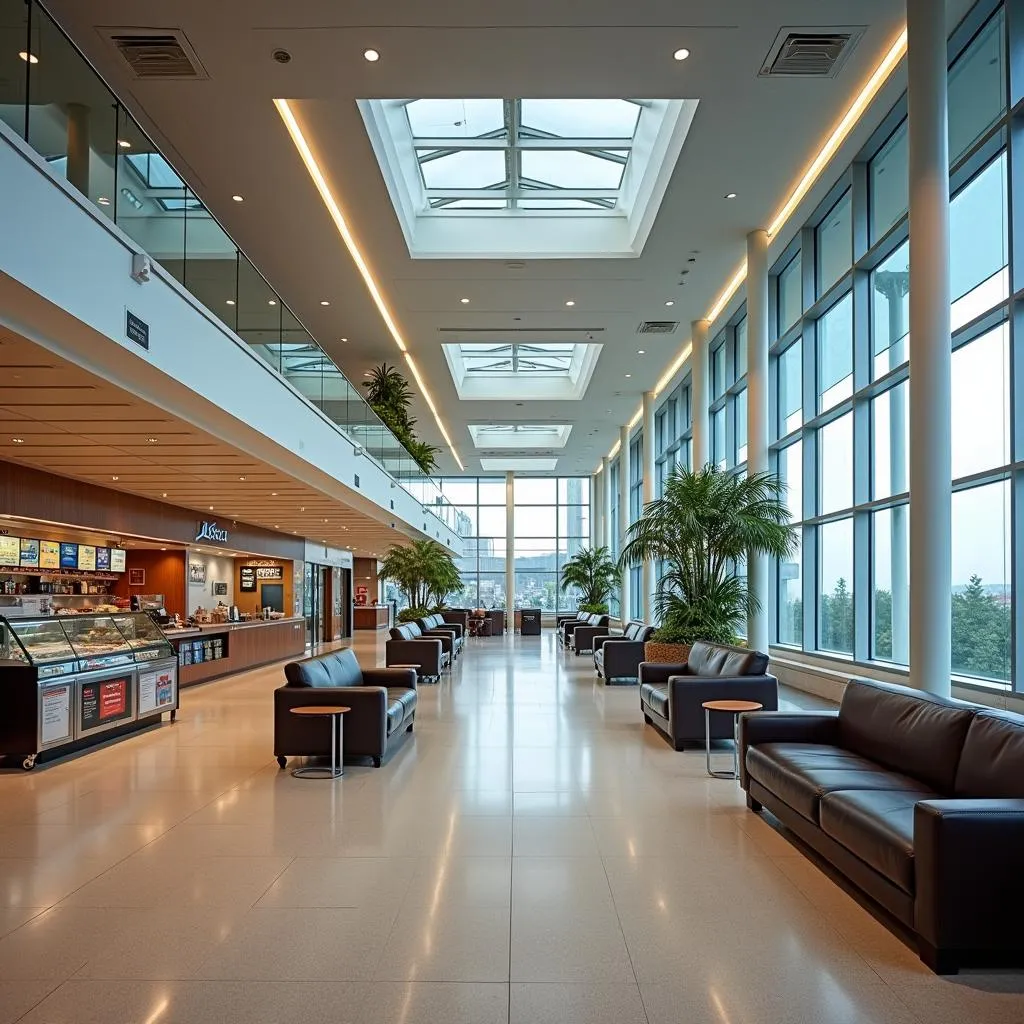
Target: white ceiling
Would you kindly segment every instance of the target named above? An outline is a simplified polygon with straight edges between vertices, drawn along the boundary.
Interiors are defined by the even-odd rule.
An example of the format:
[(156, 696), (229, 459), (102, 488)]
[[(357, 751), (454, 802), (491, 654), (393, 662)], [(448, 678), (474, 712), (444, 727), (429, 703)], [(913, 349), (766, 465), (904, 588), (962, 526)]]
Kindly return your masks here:
[[(500, 6), (449, 0), (424, 5), (421, 0), (309, 0), (284, 6), (274, 0), (90, 0), (51, 0), (49, 6), (244, 250), (354, 381), (373, 362), (402, 360), (286, 132), (271, 100), (289, 98), (414, 356), (469, 474), (481, 470), (467, 427), (472, 423), (572, 423), (572, 437), (558, 454), (557, 474), (589, 473), (689, 337), (689, 322), (704, 315), (744, 255), (745, 233), (769, 221), (807, 162), (894, 39), (905, 17), (902, 0), (692, 0), (639, 0), (625, 7), (619, 0), (527, 0)], [(653, 97), (699, 99), (697, 114), (641, 258), (534, 261), (512, 270), (501, 260), (411, 260), (357, 107), (357, 99), (412, 97)], [(549, 340), (591, 331), (604, 346), (584, 401), (459, 402), (440, 344), (483, 330), (480, 341), (515, 341), (525, 329)], [(865, 33), (835, 79), (760, 78), (757, 74), (782, 26), (823, 28), (864, 25)], [(136, 81), (106, 40), (110, 25), (182, 29), (209, 73), (204, 81)], [(837, 157), (837, 169), (845, 165), (904, 87), (901, 69)], [(637, 336), (637, 325), (652, 318), (678, 320), (681, 328), (671, 336)], [(427, 441), (443, 443), (424, 402), (416, 400), (420, 432)], [(803, 215), (831, 183), (827, 175), (797, 213)], [(966, 0), (946, 4), (951, 25), (970, 5)], [(371, 45), (382, 54), (373, 65), (360, 56)], [(680, 45), (692, 51), (685, 63), (671, 59)], [(280, 47), (293, 56), (286, 65), (271, 59)], [(440, 462), (445, 474), (458, 471), (447, 452)]]

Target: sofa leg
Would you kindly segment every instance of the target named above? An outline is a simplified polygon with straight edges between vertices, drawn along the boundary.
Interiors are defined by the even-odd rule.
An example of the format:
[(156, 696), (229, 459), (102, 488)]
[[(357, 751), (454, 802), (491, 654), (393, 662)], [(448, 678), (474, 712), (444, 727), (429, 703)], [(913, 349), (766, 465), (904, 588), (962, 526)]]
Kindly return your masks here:
[(406, 729), (407, 734), (408, 733), (412, 733), (413, 731), (414, 726), (411, 722)]
[(955, 950), (937, 948), (921, 940), (918, 949), (920, 958), (924, 964), (936, 974), (941, 975), (956, 975), (959, 971), (959, 960)]
[(682, 740), (677, 739), (673, 743), (674, 748), (676, 752), (681, 752), (685, 751), (686, 747), (686, 743)]
[(647, 725), (653, 724), (650, 716), (646, 714), (644, 714), (644, 720)]
[(285, 756), (278, 755), (276, 759), (279, 766), (281, 770), (285, 769), (287, 764), (287, 760)]
[(382, 763), (382, 758), (379, 756), (374, 756), (372, 759), (374, 768), (379, 768)]
[(746, 798), (746, 806), (755, 813), (760, 813), (762, 809), (762, 804), (747, 793)]

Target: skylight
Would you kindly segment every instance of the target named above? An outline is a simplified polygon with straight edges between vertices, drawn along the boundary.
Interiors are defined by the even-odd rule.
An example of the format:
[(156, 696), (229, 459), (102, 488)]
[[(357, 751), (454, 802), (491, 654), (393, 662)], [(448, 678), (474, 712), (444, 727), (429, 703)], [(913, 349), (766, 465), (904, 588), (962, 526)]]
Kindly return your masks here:
[(585, 392), (602, 346), (591, 342), (581, 343), (547, 342), (538, 340), (530, 342), (461, 342), (444, 344), (443, 349), (461, 399), (579, 400)]
[(675, 165), (697, 105), (696, 101), (620, 98), (563, 99), (505, 98), (424, 98), (359, 101), (359, 107), (412, 256), (423, 258), (532, 256), (541, 258), (639, 255)]
[(571, 344), (527, 344), (514, 343), (501, 345), (470, 344), (459, 346), (465, 370), (468, 375), (491, 375), (570, 376), (577, 345)]
[(470, 425), (468, 429), (476, 447), (483, 450), (502, 449), (526, 449), (530, 448), (547, 449), (563, 448), (567, 442), (572, 429), (571, 424), (482, 424)]

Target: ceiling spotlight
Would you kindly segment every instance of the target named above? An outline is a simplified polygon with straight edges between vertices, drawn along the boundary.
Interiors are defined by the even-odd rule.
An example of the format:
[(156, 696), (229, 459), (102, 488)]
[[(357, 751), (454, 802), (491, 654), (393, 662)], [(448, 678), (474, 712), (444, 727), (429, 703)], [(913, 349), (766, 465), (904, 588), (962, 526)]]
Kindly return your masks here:
[(470, 301), (470, 299), (465, 297), (460, 299), (461, 304), (468, 304)]
[(115, 475), (113, 475), (111, 479), (114, 481), (118, 481), (119, 480), (119, 476)]
[(167, 548), (165, 547), (161, 547), (160, 550), (163, 551), (167, 551)]
[(24, 443), (24, 439), (19, 437), (14, 437), (11, 439), (14, 444), (22, 444)]
[(131, 148), (132, 144), (130, 141), (123, 139), (119, 139), (117, 144), (120, 148), (127, 149)]
[(280, 528), (279, 524), (275, 524), (274, 529), (280, 529)]
[(631, 378), (632, 375), (628, 373), (624, 375), (627, 378)]
[(24, 51), (19, 51), (18, 55), (20, 59), (30, 64), (34, 65), (39, 63), (39, 58), (34, 54)]
[(209, 506), (209, 510), (212, 511), (214, 510), (214, 506)]
[(304, 512), (305, 510), (305, 506), (301, 506), (299, 510), (301, 511), (299, 512)]
[(97, 204), (104, 206), (109, 206), (111, 202), (109, 198), (104, 196), (100, 196), (97, 200)]
[(363, 374), (364, 377), (371, 377), (372, 375), (373, 374), (369, 371), (364, 371)]
[(677, 61), (685, 61), (690, 55), (690, 51), (686, 48), (678, 48), (673, 54), (673, 58)]
[(674, 305), (674, 300), (668, 300), (664, 303), (666, 307), (670, 307)]
[(229, 300), (226, 300), (226, 304), (230, 306), (234, 306), (236, 304), (235, 300), (231, 299), (227, 299)]
[(347, 337), (343, 337), (340, 339), (342, 343), (346, 343), (348, 342), (348, 338)]
[(158, 438), (154, 437), (150, 437), (146, 440), (151, 444), (155, 444), (158, 443)]
[(641, 349), (636, 351), (638, 355), (643, 355), (645, 354), (645, 350)]
[(737, 198), (737, 193), (733, 192), (729, 192), (724, 197), (725, 199), (730, 200)]
[(269, 300), (268, 301), (268, 305), (272, 306), (276, 306), (277, 302), (273, 299)]
[(564, 304), (568, 307), (572, 307), (576, 304), (574, 300), (567, 300)]
[(240, 203), (244, 201), (244, 197), (237, 194), (235, 194), (231, 197), (233, 201)]
[(271, 492), (271, 496), (277, 496), (278, 494), (278, 492)]
[(380, 57), (379, 51), (369, 48), (363, 51), (363, 56), (365, 60), (372, 63), (378, 61)]
[(328, 300), (320, 300), (320, 305), (323, 306), (328, 306), (330, 305), (330, 301)]
[(247, 478), (243, 475), (240, 475), (238, 479), (241, 481), (245, 481), (246, 479)]
[(168, 493), (166, 492), (162, 492), (162, 496), (163, 498), (167, 498), (168, 497)]

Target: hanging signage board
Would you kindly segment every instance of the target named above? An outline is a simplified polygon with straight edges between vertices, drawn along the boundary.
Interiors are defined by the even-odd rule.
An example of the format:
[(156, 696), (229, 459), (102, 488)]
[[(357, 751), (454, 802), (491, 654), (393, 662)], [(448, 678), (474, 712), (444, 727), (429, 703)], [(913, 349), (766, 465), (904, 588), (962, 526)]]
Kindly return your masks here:
[(17, 537), (2, 536), (0, 539), (0, 566), (18, 566), (20, 561), (20, 545), (21, 539)]
[(60, 567), (60, 545), (58, 542), (46, 541), (40, 541), (39, 567), (46, 569), (56, 569)]
[(39, 540), (22, 538), (20, 542), (20, 556), (19, 560), (22, 567), (38, 567), (40, 563), (40, 544)]
[(229, 532), (225, 529), (218, 527), (216, 521), (201, 521), (198, 526), (195, 538), (195, 542), (227, 543), (229, 536)]
[(60, 568), (78, 569), (78, 544), (74, 543), (60, 542)]
[(240, 568), (240, 592), (253, 593), (257, 591), (256, 570), (254, 567), (244, 566)]
[(263, 566), (255, 568), (256, 577), (260, 582), (279, 581), (283, 581), (283, 567), (279, 565), (273, 566)]
[(126, 568), (126, 551), (122, 548), (110, 548), (110, 570), (116, 572), (125, 572)]
[(110, 561), (111, 549), (104, 547), (98, 547), (96, 550), (96, 569), (102, 571), (110, 571)]
[(96, 549), (94, 545), (79, 545), (78, 558), (78, 570), (94, 571), (96, 568)]

